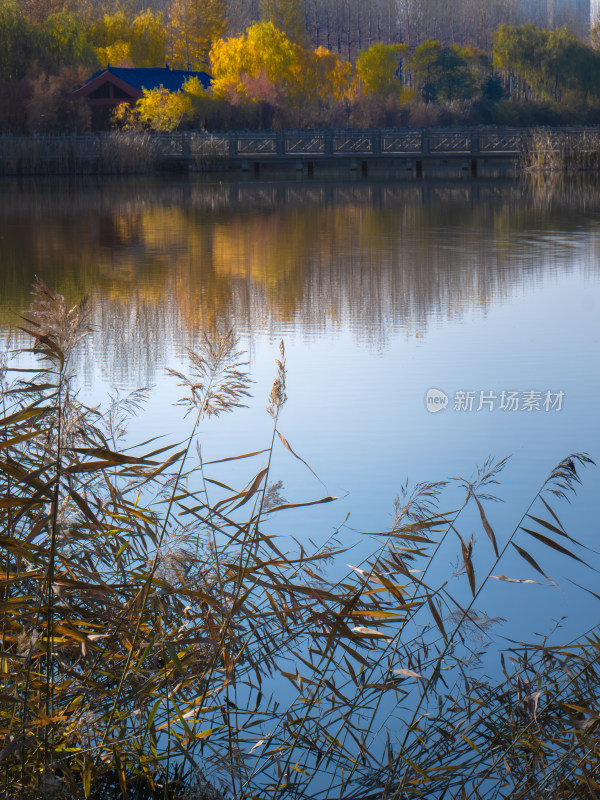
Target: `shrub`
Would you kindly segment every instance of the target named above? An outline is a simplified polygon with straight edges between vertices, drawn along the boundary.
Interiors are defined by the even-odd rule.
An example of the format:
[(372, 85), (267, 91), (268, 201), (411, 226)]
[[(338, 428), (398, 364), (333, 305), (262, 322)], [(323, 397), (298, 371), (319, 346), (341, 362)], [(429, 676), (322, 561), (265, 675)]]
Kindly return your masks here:
[(90, 110), (85, 100), (73, 101), (70, 96), (72, 91), (84, 81), (83, 69), (76, 70), (63, 68), (59, 75), (40, 74), (30, 80), (30, 95), (26, 103), (27, 127), (28, 132), (50, 134), (83, 132), (89, 129), (90, 119)]

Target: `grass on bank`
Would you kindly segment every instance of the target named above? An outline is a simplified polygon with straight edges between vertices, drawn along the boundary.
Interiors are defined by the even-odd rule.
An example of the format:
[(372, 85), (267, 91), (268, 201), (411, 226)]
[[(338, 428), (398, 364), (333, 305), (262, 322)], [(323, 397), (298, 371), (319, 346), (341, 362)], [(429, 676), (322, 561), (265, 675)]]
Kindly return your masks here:
[[(501, 574), (505, 552), (517, 553), (541, 583), (553, 582), (542, 566), (544, 549), (576, 562), (591, 560), (591, 553), (561, 525), (557, 502), (573, 494), (590, 457), (578, 453), (565, 458), (549, 475), (512, 531), (496, 532), (487, 512), (504, 462), (486, 462), (473, 481), (461, 481), (463, 500), (456, 509), (442, 511), (445, 483), (424, 483), (398, 497), (392, 528), (372, 535), (373, 554), (338, 578), (328, 578), (328, 563), (345, 549), (335, 532), (309, 551), (306, 543), (293, 553), (273, 532), (273, 523), (290, 508), (334, 502), (330, 495), (299, 503), (286, 503), (272, 472), (272, 454), (279, 447), (299, 458), (280, 426), (286, 398), (286, 360), (282, 345), (268, 407), (273, 433), (263, 449), (222, 458), (251, 465), (249, 481), (239, 488), (215, 479), (196, 445), (198, 426), (207, 417), (224, 415), (243, 404), (251, 386), (246, 361), (232, 333), (208, 338), (190, 356), (189, 373), (171, 373), (182, 387), (181, 403), (191, 426), (187, 440), (172, 446), (155, 439), (130, 448), (125, 439), (127, 420), (142, 408), (143, 392), (115, 398), (104, 411), (81, 404), (70, 367), (73, 353), (89, 333), (86, 301), (68, 309), (63, 298), (38, 281), (21, 324), (38, 364), (29, 372), (5, 365), (2, 379), (0, 535), (0, 776), (3, 798), (184, 798), (387, 798), (593, 797), (600, 786), (597, 727), (600, 640), (595, 629), (583, 640), (561, 645), (512, 643), (502, 655), (497, 680), (479, 670), (491, 621), (481, 609), (481, 592), (492, 579), (514, 584), (537, 582)], [(472, 538), (460, 529), (467, 509), (475, 509), (488, 545), (486, 564), (474, 561)], [(454, 592), (435, 567), (446, 545), (457, 546), (460, 578)]]
[(521, 164), (527, 170), (533, 172), (560, 172), (569, 173), (587, 171), (598, 171), (600, 167), (600, 131), (595, 130), (572, 132), (541, 128), (529, 131), (522, 141)]
[(205, 171), (222, 166), (228, 154), (227, 143), (221, 138), (210, 135), (194, 133), (160, 135), (146, 131), (110, 131), (99, 135), (37, 136), (0, 135), (0, 175), (116, 175), (139, 174), (156, 172), (165, 166), (165, 155), (186, 155), (189, 160), (188, 168), (194, 171)]

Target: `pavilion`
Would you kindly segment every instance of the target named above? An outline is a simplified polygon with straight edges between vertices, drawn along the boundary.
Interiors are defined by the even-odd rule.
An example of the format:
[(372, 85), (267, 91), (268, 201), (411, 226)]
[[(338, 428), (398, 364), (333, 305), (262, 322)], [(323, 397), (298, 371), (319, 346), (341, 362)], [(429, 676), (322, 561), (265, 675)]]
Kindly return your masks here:
[(107, 67), (94, 73), (83, 86), (72, 93), (73, 99), (85, 98), (91, 108), (91, 130), (102, 130), (108, 127), (112, 111), (117, 106), (123, 103), (133, 104), (143, 96), (143, 90), (153, 90), (162, 87), (172, 92), (179, 91), (187, 80), (194, 77), (199, 79), (204, 88), (209, 87), (213, 79), (205, 72), (199, 71), (171, 69), (168, 65), (162, 68), (143, 68), (115, 67), (108, 65)]

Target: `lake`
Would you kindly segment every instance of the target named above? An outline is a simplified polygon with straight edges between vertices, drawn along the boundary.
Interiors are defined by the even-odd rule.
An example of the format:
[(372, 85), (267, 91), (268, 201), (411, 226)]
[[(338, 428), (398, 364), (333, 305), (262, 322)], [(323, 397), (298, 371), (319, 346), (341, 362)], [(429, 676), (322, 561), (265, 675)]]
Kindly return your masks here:
[[(488, 456), (512, 456), (496, 490), (505, 502), (488, 507), (499, 540), (508, 535), (554, 465), (570, 452), (586, 451), (599, 458), (600, 240), (600, 188), (587, 182), (462, 180), (453, 182), (368, 180), (242, 180), (211, 175), (186, 179), (62, 180), (4, 180), (0, 185), (0, 324), (11, 347), (20, 339), (11, 327), (26, 304), (35, 274), (72, 301), (89, 294), (95, 332), (82, 349), (77, 366), (84, 399), (100, 403), (112, 388), (153, 387), (146, 409), (131, 425), (132, 442), (163, 433), (182, 438), (189, 426), (172, 406), (180, 391), (165, 369), (185, 369), (186, 348), (195, 346), (204, 332), (234, 327), (247, 351), (255, 384), (249, 407), (202, 427), (201, 438), (205, 458), (218, 458), (267, 446), (272, 423), (265, 411), (281, 338), (286, 346), (288, 400), (279, 427), (296, 452), (307, 461), (322, 482), (281, 448), (274, 459), (273, 480), (282, 479), (285, 499), (295, 502), (334, 493), (340, 501), (290, 515), (283, 536), (320, 542), (340, 527), (339, 539), (351, 549), (342, 562), (356, 564), (369, 553), (364, 531), (385, 530), (392, 522), (395, 499), (403, 484), (472, 476)], [(486, 609), (509, 620), (511, 635), (548, 629), (556, 617), (577, 615), (575, 632), (595, 623), (597, 615), (586, 595), (566, 582), (566, 576), (587, 583), (592, 573), (575, 570), (540, 547), (532, 549), (562, 588), (489, 586)], [(598, 472), (590, 467), (576, 502), (558, 506), (573, 534), (594, 548), (598, 528), (592, 511), (598, 485)], [(477, 558), (489, 559), (489, 543), (476, 517), (466, 517), (462, 533), (475, 536)], [(516, 577), (540, 577), (513, 555), (500, 571)], [(446, 507), (452, 507), (459, 492), (451, 484)], [(249, 474), (237, 467), (233, 478), (244, 482)]]

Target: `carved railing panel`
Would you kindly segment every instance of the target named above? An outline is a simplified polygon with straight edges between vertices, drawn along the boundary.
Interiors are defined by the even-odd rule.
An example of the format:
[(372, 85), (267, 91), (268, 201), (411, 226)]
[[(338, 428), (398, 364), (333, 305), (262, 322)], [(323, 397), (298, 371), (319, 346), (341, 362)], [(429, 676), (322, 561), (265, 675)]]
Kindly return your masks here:
[(480, 151), (484, 153), (511, 154), (516, 154), (521, 150), (522, 134), (517, 131), (512, 133), (483, 133), (479, 135), (479, 145)]
[(277, 141), (275, 135), (270, 135), (245, 136), (238, 136), (237, 141), (237, 151), (239, 155), (275, 155), (277, 152)]
[(421, 153), (422, 146), (421, 133), (407, 133), (403, 134), (382, 134), (381, 151), (385, 154), (416, 154)]
[(182, 155), (182, 138), (181, 134), (162, 134), (156, 139), (157, 148), (161, 155), (167, 156), (168, 155)]
[(224, 135), (211, 135), (192, 135), (189, 144), (191, 154), (195, 156), (200, 155), (225, 157), (229, 155), (229, 138)]
[[(239, 133), (213, 136), (213, 147), (219, 142), (216, 148), (217, 152), (239, 157), (280, 156), (296, 157), (319, 156), (419, 156), (454, 156), (483, 155), (514, 156), (520, 151), (522, 132), (513, 130), (439, 130), (428, 132), (405, 130), (394, 131), (389, 129), (376, 132), (340, 131), (323, 132), (293, 131), (276, 133)], [(187, 146), (182, 147), (182, 138), (180, 134), (161, 136), (160, 149), (165, 155), (174, 155), (199, 149), (196, 139), (197, 134), (186, 134)]]
[(335, 154), (371, 154), (374, 150), (374, 146), (373, 137), (368, 135), (354, 134), (349, 134), (345, 135), (334, 135), (333, 148)]
[(441, 154), (467, 153), (471, 153), (471, 138), (469, 134), (454, 132), (449, 133), (438, 133), (430, 135), (429, 152)]
[(285, 141), (285, 152), (290, 155), (299, 155), (322, 154), (325, 152), (325, 136), (317, 134), (287, 134)]

